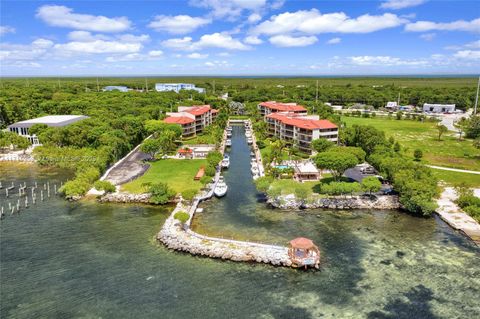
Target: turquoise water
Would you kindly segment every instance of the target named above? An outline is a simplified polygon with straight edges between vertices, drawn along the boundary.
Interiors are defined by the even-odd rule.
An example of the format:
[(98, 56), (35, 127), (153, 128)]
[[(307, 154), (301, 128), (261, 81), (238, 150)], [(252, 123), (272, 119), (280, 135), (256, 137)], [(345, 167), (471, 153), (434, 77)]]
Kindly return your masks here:
[[(267, 208), (254, 188), (249, 171), (249, 153), (241, 128), (234, 127), (230, 169), (225, 175), (230, 190), (224, 198), (211, 200), (203, 204), (204, 212), (197, 215), (194, 224), (196, 230), (207, 234), (283, 244), (295, 236), (309, 236), (320, 246), (323, 256), (321, 271), (307, 271), (253, 264), (216, 260), (169, 251), (153, 240), (171, 209), (136, 205), (114, 205), (89, 202), (69, 203), (55, 196), (0, 222), (0, 263), (1, 269), (0, 312), (2, 318), (476, 318), (480, 317), (480, 250), (436, 218), (426, 219), (413, 217), (400, 212), (378, 211), (335, 212), (322, 210), (287, 212)], [(65, 173), (53, 170), (44, 171), (32, 166), (20, 168), (0, 164), (0, 178), (1, 182), (24, 181), (65, 180)], [(5, 203), (5, 198), (0, 196), (0, 204)]]

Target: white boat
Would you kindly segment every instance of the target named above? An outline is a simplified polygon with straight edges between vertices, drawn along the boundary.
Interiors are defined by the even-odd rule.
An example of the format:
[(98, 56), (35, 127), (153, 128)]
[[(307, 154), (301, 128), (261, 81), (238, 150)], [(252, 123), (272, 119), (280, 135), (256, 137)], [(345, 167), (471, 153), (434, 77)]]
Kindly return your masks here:
[(249, 144), (252, 144), (253, 142), (253, 140), (250, 136), (247, 140), (248, 145)]
[(254, 158), (255, 157), (255, 153), (254, 152), (250, 152), (250, 157)]
[(227, 137), (232, 137), (232, 133), (229, 131), (227, 131)]
[(229, 126), (226, 128), (227, 132), (231, 132), (232, 131), (232, 127), (230, 126)]
[(249, 131), (246, 131), (245, 135), (248, 139), (249, 138), (252, 136), (252, 133)]
[(229, 158), (224, 159), (226, 158), (224, 158), (221, 163), (221, 167), (224, 168), (229, 168), (230, 163)]
[(252, 166), (251, 171), (254, 176), (259, 174), (258, 166)]
[(230, 139), (227, 139), (226, 142), (226, 146), (228, 147), (232, 145), (232, 143)]
[(221, 197), (225, 196), (228, 189), (228, 187), (224, 181), (223, 182), (223, 177), (221, 180), (220, 178), (216, 185), (214, 191), (215, 196), (220, 197)]

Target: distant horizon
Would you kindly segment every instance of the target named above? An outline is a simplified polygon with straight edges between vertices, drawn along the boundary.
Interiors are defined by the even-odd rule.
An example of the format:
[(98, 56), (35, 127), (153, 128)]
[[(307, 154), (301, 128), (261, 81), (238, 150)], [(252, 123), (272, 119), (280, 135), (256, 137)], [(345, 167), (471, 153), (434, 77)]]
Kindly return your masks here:
[(188, 78), (267, 78), (479, 78), (480, 74), (465, 74), (461, 73), (455, 74), (441, 73), (443, 74), (428, 73), (423, 74), (347, 74), (331, 75), (319, 74), (315, 75), (289, 74), (272, 74), (258, 75), (252, 74), (236, 75), (214, 74), (204, 74), (200, 75), (194, 74), (177, 75), (167, 74), (161, 74), (155, 75), (151, 74), (145, 75), (124, 74), (120, 75), (116, 74), (110, 75), (98, 75), (94, 74), (90, 75), (24, 75), (20, 76), (14, 75), (0, 75), (0, 79), (31, 78)]

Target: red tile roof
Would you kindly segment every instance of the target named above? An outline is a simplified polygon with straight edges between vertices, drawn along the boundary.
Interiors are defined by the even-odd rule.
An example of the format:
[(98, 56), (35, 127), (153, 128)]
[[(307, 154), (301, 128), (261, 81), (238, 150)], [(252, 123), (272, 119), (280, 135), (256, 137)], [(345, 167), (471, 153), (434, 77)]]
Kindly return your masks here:
[(286, 112), (294, 112), (305, 111), (306, 113), (307, 109), (304, 106), (298, 105), (295, 103), (278, 103), (274, 101), (266, 101), (268, 102), (264, 102), (260, 103), (260, 105), (277, 111)]
[(268, 115), (266, 117), (278, 120), (285, 124), (309, 130), (322, 129), (330, 129), (339, 128), (335, 124), (327, 120), (319, 120), (309, 119), (298, 117), (290, 117), (280, 113), (273, 113)]
[(177, 124), (182, 124), (180, 125), (192, 123), (196, 120), (184, 116), (178, 117), (171, 116), (164, 119), (165, 124), (166, 123)]
[(188, 109), (187, 109), (184, 111), (194, 115), (201, 115), (208, 112), (211, 108), (210, 105), (202, 105), (200, 106), (193, 106)]

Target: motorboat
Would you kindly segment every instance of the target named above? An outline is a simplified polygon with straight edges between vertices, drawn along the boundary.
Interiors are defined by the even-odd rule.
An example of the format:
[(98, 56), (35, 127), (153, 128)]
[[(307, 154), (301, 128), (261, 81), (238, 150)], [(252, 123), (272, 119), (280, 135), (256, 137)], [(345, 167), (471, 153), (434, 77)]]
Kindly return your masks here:
[(254, 175), (258, 175), (259, 173), (258, 167), (255, 163), (255, 165), (252, 165), (251, 170), (252, 174)]
[(227, 131), (227, 137), (232, 137), (232, 132), (231, 131)]
[(221, 167), (224, 168), (229, 168), (230, 162), (228, 154), (227, 156), (226, 154), (221, 162)]
[(231, 132), (232, 131), (232, 127), (231, 126), (227, 126), (229, 127), (226, 127), (227, 132)]
[(214, 192), (215, 196), (220, 197), (222, 197), (226, 195), (228, 188), (227, 184), (225, 182), (223, 179), (223, 177), (221, 177), (217, 183), (215, 187)]
[(249, 138), (253, 135), (252, 134), (250, 131), (246, 131), (245, 134), (246, 137)]
[(231, 139), (227, 139), (226, 142), (226, 146), (229, 147), (232, 145)]
[(253, 140), (250, 136), (248, 139), (247, 137), (247, 142), (248, 144), (252, 144), (253, 142)]
[(255, 153), (253, 152), (254, 151), (250, 152), (250, 157), (254, 158), (255, 157)]

